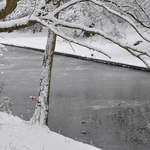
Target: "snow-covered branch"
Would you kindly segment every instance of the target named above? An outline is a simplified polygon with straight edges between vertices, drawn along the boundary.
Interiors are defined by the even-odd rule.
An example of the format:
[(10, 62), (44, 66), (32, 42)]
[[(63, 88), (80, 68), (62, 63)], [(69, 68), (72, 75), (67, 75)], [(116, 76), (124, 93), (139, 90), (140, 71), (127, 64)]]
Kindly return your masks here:
[[(147, 29), (150, 29), (150, 26), (149, 26), (145, 24), (138, 18), (133, 14), (128, 11), (123, 10), (123, 7), (129, 7), (130, 9), (136, 11), (134, 10), (139, 11), (136, 7), (131, 6), (127, 5), (123, 5), (123, 6), (118, 4), (118, 3), (110, 1), (111, 0), (108, 0), (106, 1), (112, 4), (118, 8), (119, 10), (120, 11), (126, 14), (135, 20), (136, 23), (138, 23), (143, 27)], [(138, 5), (147, 18), (149, 18), (150, 20), (150, 18), (144, 10), (140, 5), (138, 2)]]
[(0, 21), (0, 32), (7, 32), (10, 31), (8, 32), (15, 30), (16, 30), (27, 27), (31, 26), (37, 23), (36, 21), (30, 19), (30, 16), (25, 16), (27, 17), (24, 17), (17, 19), (5, 21)]
[(86, 2), (90, 0), (72, 0), (70, 1), (66, 3), (65, 3), (56, 9), (55, 9), (51, 15), (55, 16), (56, 15), (62, 11), (73, 5), (74, 5), (78, 3), (86, 1)]
[(107, 7), (105, 3), (95, 0), (90, 0), (90, 2), (94, 3), (94, 4), (99, 6), (105, 9), (112, 14), (121, 18), (132, 26), (133, 28), (145, 41), (150, 42), (150, 38), (145, 36), (144, 34), (143, 36), (143, 34), (137, 26), (132, 20), (133, 19), (131, 19), (122, 12), (116, 11), (112, 9), (111, 10), (108, 6)]
[(84, 47), (100, 53), (108, 57), (109, 58), (111, 58), (107, 53), (102, 50), (99, 49), (86, 43), (82, 42), (79, 41), (71, 37), (67, 36), (61, 32), (62, 31), (57, 30), (55, 26), (47, 23), (45, 21), (35, 17), (34, 20), (35, 18), (37, 22), (39, 22), (43, 25), (47, 27), (55, 33), (55, 34), (64, 39), (71, 42)]
[(0, 32), (9, 32), (7, 31), (11, 32), (11, 31), (20, 29), (31, 26), (37, 23), (35, 20), (31, 20), (30, 17), (31, 16), (25, 16), (27, 17), (23, 17), (18, 19), (9, 20), (5, 21), (0, 21)]
[[(53, 32), (64, 39), (74, 43), (80, 45), (84, 47), (89, 48), (96, 51), (101, 53), (105, 55), (106, 56), (108, 56), (109, 55), (105, 53), (107, 52), (105, 52), (85, 43), (84, 43), (72, 38), (65, 35), (57, 28), (59, 25), (65, 27), (69, 28), (78, 29), (85, 31), (86, 31), (97, 34), (112, 42), (122, 48), (127, 51), (131, 54), (138, 58), (141, 61), (149, 68), (150, 66), (144, 59), (143, 57), (142, 59), (142, 56), (146, 56), (146, 57), (150, 58), (150, 55), (146, 52), (139, 50), (135, 48), (130, 45), (126, 44), (128, 43), (125, 44), (121, 42), (116, 41), (115, 39), (108, 36), (108, 35), (97, 29), (85, 27), (86, 26), (78, 25), (73, 23), (69, 23), (61, 20), (57, 20), (58, 21), (53, 24), (54, 25), (50, 24), (49, 24), (45, 21), (38, 18), (36, 18), (37, 21), (51, 29)], [(56, 22), (56, 18), (55, 20)]]
[[(103, 2), (95, 0), (87, 0), (89, 1), (96, 5), (97, 5), (105, 9), (112, 14), (123, 19), (125, 21), (132, 26), (132, 27), (145, 41), (150, 42), (150, 37), (147, 36), (143, 34), (140, 28), (135, 24), (133, 20), (128, 17), (127, 15), (130, 15), (136, 22), (141, 23), (139, 24), (146, 28), (150, 28), (149, 27), (145, 25), (138, 19), (131, 14), (131, 13), (123, 11), (116, 11), (110, 8)], [(50, 19), (52, 17), (50, 16), (55, 16), (57, 14), (61, 11), (64, 10), (69, 7), (76, 4), (77, 3), (83, 2), (86, 0), (73, 0), (71, 1), (66, 3), (61, 6), (55, 10), (50, 14), (49, 15)], [(117, 5), (115, 3), (115, 2), (113, 4)]]
[[(91, 46), (78, 41), (72, 38), (68, 37), (62, 33), (61, 34), (59, 30), (56, 30), (56, 28), (61, 26), (62, 27), (70, 28), (74, 29), (78, 29), (84, 31), (92, 33), (99, 35), (104, 38), (112, 42), (125, 50), (136, 57), (144, 63), (148, 68), (150, 67), (147, 63), (142, 57), (143, 56), (148, 56), (146, 57), (150, 58), (150, 55), (146, 52), (142, 51), (138, 49), (137, 49), (131, 45), (127, 44), (129, 43), (124, 43), (120, 41), (120, 42), (116, 40), (112, 37), (102, 31), (98, 29), (93, 28), (89, 28), (85, 26), (81, 25), (76, 25), (78, 24), (71, 23), (57, 19), (58, 18), (51, 18), (51, 20), (53, 23), (53, 25), (51, 25), (46, 22), (39, 19), (37, 19), (37, 21), (44, 25), (48, 27), (56, 33), (56, 34), (64, 39), (68, 40), (69, 41), (85, 47), (98, 51), (100, 51), (96, 49), (98, 48), (92, 47)], [(101, 52), (103, 52), (102, 50)]]
[[(52, 19), (51, 17), (51, 20), (54, 24), (55, 27), (59, 27), (59, 26), (68, 28), (77, 29), (88, 32), (93, 33), (99, 35), (104, 38), (112, 42), (125, 50), (129, 52), (133, 55), (132, 53), (136, 54), (133, 56), (135, 56), (139, 59), (142, 60), (143, 63), (148, 67), (150, 67), (141, 57), (142, 55), (146, 56), (150, 58), (150, 55), (147, 53), (135, 48), (135, 47), (132, 46), (127, 43), (124, 43), (120, 41), (120, 42), (116, 40), (114, 40), (116, 39), (112, 37), (102, 31), (98, 29), (86, 27), (87, 26), (80, 25), (73, 23), (71, 23), (61, 20), (58, 19), (53, 17)], [(44, 25), (49, 26), (49, 25), (45, 23), (47, 22), (42, 21), (41, 23), (44, 23)], [(70, 41), (71, 41), (71, 39), (67, 40)], [(58, 35), (58, 30), (57, 33)]]
[(13, 20), (5, 21), (1, 21), (0, 24), (0, 28), (9, 28), (13, 27), (20, 26), (27, 24), (29, 21), (29, 16), (28, 16), (26, 17), (25, 17)]

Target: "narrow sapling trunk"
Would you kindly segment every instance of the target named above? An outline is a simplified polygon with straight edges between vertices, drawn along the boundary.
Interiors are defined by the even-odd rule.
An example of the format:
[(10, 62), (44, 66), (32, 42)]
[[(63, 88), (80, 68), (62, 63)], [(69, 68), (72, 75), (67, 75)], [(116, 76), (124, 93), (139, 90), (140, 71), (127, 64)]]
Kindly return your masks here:
[(43, 59), (42, 70), (40, 82), (40, 88), (38, 100), (36, 106), (35, 111), (32, 118), (31, 117), (31, 122), (34, 123), (38, 123), (42, 125), (48, 125), (48, 121), (49, 105), (50, 91), (51, 81), (51, 77), (53, 61), (55, 47), (56, 41), (56, 34), (49, 30), (48, 33), (48, 37), (47, 42), (46, 49), (44, 53)]

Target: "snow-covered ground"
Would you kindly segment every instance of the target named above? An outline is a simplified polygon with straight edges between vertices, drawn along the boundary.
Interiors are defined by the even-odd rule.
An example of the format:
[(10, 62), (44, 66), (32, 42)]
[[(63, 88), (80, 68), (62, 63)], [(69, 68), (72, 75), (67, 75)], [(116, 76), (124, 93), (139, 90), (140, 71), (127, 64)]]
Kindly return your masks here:
[[(86, 57), (97, 59), (107, 60), (110, 61), (122, 63), (132, 65), (138, 66), (145, 67), (145, 66), (141, 61), (134, 57), (125, 50), (120, 48), (120, 47), (105, 40), (96, 36), (92, 38), (83, 39), (92, 45), (97, 47), (108, 53), (112, 58), (110, 59), (103, 55), (97, 52), (93, 52), (93, 51), (74, 44), (68, 42), (60, 38), (57, 38), (56, 52), (58, 52), (76, 55)], [(12, 33), (1, 33), (0, 38), (0, 43), (6, 44), (10, 44), (20, 46), (30, 47), (40, 49), (45, 49), (47, 37), (45, 36), (48, 34), (44, 33), (32, 34), (31, 32), (27, 32), (23, 33), (19, 32), (14, 32)], [(140, 43), (137, 47), (136, 45), (135, 48), (141, 49), (148, 52), (148, 50), (150, 46), (150, 44), (147, 43), (142, 40), (135, 32), (128, 30), (127, 31), (126, 36), (123, 40), (133, 46), (134, 43), (139, 40), (141, 40), (144, 42)], [(148, 59), (147, 60), (150, 64), (150, 60)], [(84, 40), (82, 39), (81, 39), (79, 40)]]
[(101, 150), (97, 148), (89, 145), (88, 144), (84, 144), (80, 142), (75, 141), (71, 139), (58, 134), (51, 131), (45, 126), (36, 125), (32, 125), (28, 122), (25, 121), (15, 116), (2, 112), (0, 112), (0, 150)]

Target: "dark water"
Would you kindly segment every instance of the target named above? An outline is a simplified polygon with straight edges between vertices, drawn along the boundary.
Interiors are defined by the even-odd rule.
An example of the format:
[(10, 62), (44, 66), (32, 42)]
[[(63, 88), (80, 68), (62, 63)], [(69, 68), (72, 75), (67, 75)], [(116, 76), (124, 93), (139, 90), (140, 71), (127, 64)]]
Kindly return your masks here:
[[(55, 56), (52, 80), (52, 93), (50, 101), (50, 105), (49, 126), (52, 130), (81, 141), (95, 145), (105, 150), (150, 150), (150, 131), (149, 127), (150, 117), (150, 74), (145, 72), (124, 68), (111, 66), (62, 56)], [(2, 63), (6, 65), (0, 68), (5, 73), (0, 76), (0, 81), (1, 91), (0, 96), (7, 96), (12, 97), (15, 104), (13, 107), (13, 113), (18, 115), (22, 114), (22, 118), (29, 119), (32, 115), (35, 102), (28, 98), (31, 95), (37, 95), (39, 82), (40, 68), (41, 53), (33, 52), (28, 50), (8, 47), (9, 51), (0, 59), (0, 64)]]

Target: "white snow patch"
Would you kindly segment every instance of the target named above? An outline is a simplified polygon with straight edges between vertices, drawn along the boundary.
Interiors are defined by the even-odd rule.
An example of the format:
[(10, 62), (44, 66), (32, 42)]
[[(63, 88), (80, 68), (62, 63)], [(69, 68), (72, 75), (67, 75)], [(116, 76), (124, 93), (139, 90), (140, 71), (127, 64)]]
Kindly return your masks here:
[(75, 141), (74, 140), (63, 136), (58, 134), (51, 131), (45, 126), (35, 125), (31, 125), (30, 123), (23, 120), (19, 118), (6, 113), (0, 112), (0, 150), (101, 150), (97, 148), (90, 145)]

